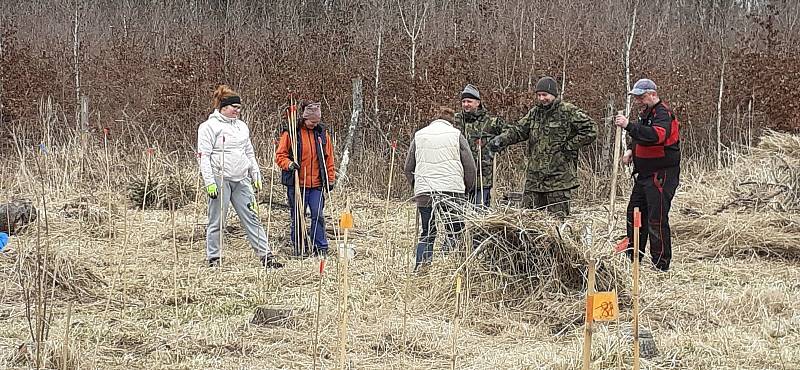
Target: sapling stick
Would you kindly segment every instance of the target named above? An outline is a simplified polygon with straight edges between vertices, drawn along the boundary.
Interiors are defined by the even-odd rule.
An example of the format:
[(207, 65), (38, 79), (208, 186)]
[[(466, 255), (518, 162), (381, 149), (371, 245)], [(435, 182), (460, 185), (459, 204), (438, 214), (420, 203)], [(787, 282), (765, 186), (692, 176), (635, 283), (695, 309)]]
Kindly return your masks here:
[(223, 267), (223, 258), (224, 236), (225, 231), (224, 228), (225, 220), (227, 216), (227, 212), (225, 212), (224, 192), (225, 186), (224, 178), (225, 162), (225, 136), (222, 136), (221, 159), (220, 180), (220, 184), (217, 195), (219, 200), (220, 211), (219, 226), (219, 267)]
[[(203, 183), (202, 176), (197, 176), (197, 180), (194, 203), (194, 219), (192, 225), (192, 230), (189, 241), (189, 247), (192, 248), (194, 247), (195, 235), (197, 231), (197, 227), (199, 222), (199, 202), (200, 196), (204, 189), (204, 185)], [(191, 276), (190, 269), (186, 269), (186, 279), (188, 286), (193, 286)], [(202, 158), (202, 153), (198, 152), (196, 155), (198, 162), (198, 167)], [(188, 294), (187, 297), (188, 300)]]
[[(344, 253), (339, 253), (339, 262), (342, 267), (341, 271), (340, 290), (341, 297), (340, 320), (339, 346), (338, 369), (345, 369), (345, 364), (347, 360), (347, 340), (348, 306), (349, 284), (349, 257), (346, 250), (347, 248), (349, 225), (344, 225), (343, 236)], [(348, 198), (345, 212), (350, 215), (350, 202)]]
[(312, 352), (313, 354), (313, 369), (316, 370), (317, 366), (317, 361), (319, 345), (319, 326), (321, 307), (321, 294), (324, 277), (324, 271), (326, 259), (319, 259), (319, 279), (317, 293), (317, 304), (315, 318), (315, 332)]
[(63, 344), (61, 356), (61, 370), (66, 370), (68, 367), (70, 340), (71, 321), (73, 302), (69, 301), (67, 309), (66, 322), (65, 327)]
[[(474, 203), (483, 206), (484, 187), (482, 161), (482, 147), (483, 143), (482, 138), (479, 138), (476, 143), (478, 154), (477, 163), (478, 189), (476, 189)], [(482, 132), (480, 132), (481, 136), (482, 137)]]
[(268, 213), (267, 226), (266, 230), (267, 238), (269, 238), (271, 227), (272, 205), (273, 199), (274, 179), (276, 168), (277, 145), (275, 140), (273, 140), (273, 154), (270, 175), (270, 183), (269, 198)]
[(176, 326), (179, 319), (179, 305), (178, 274), (178, 270), (180, 262), (177, 242), (176, 221), (175, 206), (172, 202), (170, 206), (170, 211), (172, 234), (172, 244), (174, 252), (173, 277), (173, 288), (174, 294), (175, 314)]
[(593, 329), (593, 317), (591, 313), (592, 306), (591, 302), (591, 298), (595, 291), (595, 283), (596, 279), (595, 275), (596, 271), (596, 262), (593, 258), (589, 260), (588, 271), (587, 294), (586, 298), (587, 306), (587, 314), (585, 320), (584, 331), (583, 354), (582, 370), (589, 370), (591, 363), (591, 349)]
[(640, 366), (640, 360), (639, 323), (639, 301), (640, 297), (639, 287), (640, 261), (640, 240), (641, 214), (639, 209), (637, 206), (634, 210), (634, 240), (633, 263), (633, 280), (632, 287), (633, 309), (632, 331), (633, 333), (633, 370), (639, 370)]
[[(402, 357), (404, 362), (407, 351), (406, 335), (407, 331), (408, 306), (411, 273), (409, 260), (410, 258), (410, 253), (405, 253), (406, 258), (404, 271), (405, 271), (404, 283), (403, 306), (403, 315), (401, 339), (403, 350)], [(411, 245), (413, 250), (417, 240), (417, 234), (419, 231), (420, 218), (415, 211), (415, 228), (413, 233), (412, 231), (412, 241)], [(407, 225), (410, 226), (410, 222), (411, 212), (407, 212)]]
[(457, 365), (458, 343), (459, 319), (459, 315), (461, 303), (461, 288), (462, 280), (461, 275), (456, 275), (455, 282), (455, 308), (452, 321), (453, 322), (452, 337), (451, 360), (451, 369), (455, 370)]
[[(615, 215), (615, 206), (617, 190), (617, 183), (619, 170), (620, 152), (620, 146), (622, 134), (622, 128), (616, 125), (614, 141), (612, 145), (613, 154), (611, 186), (610, 190), (609, 199), (610, 204), (609, 208), (608, 231), (609, 240), (612, 239)], [(618, 111), (618, 115), (625, 115), (623, 110)]]
[(154, 154), (154, 148), (149, 148), (145, 150), (146, 156), (146, 169), (144, 185), (144, 190), (142, 198), (141, 212), (141, 216), (138, 242), (137, 245), (137, 251), (136, 256), (140, 255), (142, 243), (142, 236), (144, 232), (145, 217), (146, 201), (148, 196), (150, 181), (152, 161), (152, 158)]
[[(383, 230), (388, 230), (388, 214), (390, 201), (392, 192), (393, 171), (395, 160), (395, 156), (397, 143), (396, 140), (391, 143), (391, 154), (389, 172), (388, 182), (387, 187), (387, 193), (384, 210), (384, 215), (383, 222), (385, 226)], [(384, 257), (384, 261), (388, 260), (389, 248), (389, 239), (386, 237), (386, 241)]]

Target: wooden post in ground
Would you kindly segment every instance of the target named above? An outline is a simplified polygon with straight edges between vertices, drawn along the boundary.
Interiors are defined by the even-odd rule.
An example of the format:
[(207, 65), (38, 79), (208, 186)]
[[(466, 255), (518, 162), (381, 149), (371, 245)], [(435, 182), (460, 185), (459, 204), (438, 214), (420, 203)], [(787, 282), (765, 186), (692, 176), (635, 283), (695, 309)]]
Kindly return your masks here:
[(319, 260), (319, 279), (317, 293), (317, 303), (315, 319), (315, 333), (312, 352), (313, 354), (313, 365), (312, 369), (317, 370), (317, 361), (319, 342), (319, 326), (321, 306), (321, 293), (324, 276), (324, 270), (326, 261), (327, 260), (323, 258)]
[[(476, 143), (478, 154), (477, 163), (477, 173), (478, 181), (476, 181), (477, 188), (474, 195), (474, 204), (479, 204), (483, 206), (482, 200), (483, 200), (484, 183), (483, 179), (482, 158), (482, 149), (483, 143), (482, 138), (479, 138)], [(478, 133), (482, 136), (483, 132), (482, 131)]]
[(349, 258), (348, 237), (349, 229), (353, 227), (353, 220), (350, 208), (350, 202), (348, 198), (345, 212), (341, 215), (340, 226), (343, 230), (343, 248), (339, 248), (338, 255), (340, 267), (340, 292), (341, 298), (340, 315), (338, 365), (338, 369), (345, 369), (347, 361), (347, 334), (349, 283)]
[(218, 195), (220, 207), (219, 232), (219, 265), (221, 268), (223, 263), (223, 259), (224, 233), (225, 233), (224, 224), (227, 214), (225, 211), (225, 206), (223, 193), (225, 188), (224, 181), (225, 155), (225, 136), (222, 136), (221, 160), (220, 179), (220, 184), (218, 188)]
[(633, 269), (632, 297), (633, 299), (633, 320), (632, 324), (633, 342), (633, 370), (640, 370), (640, 365), (639, 361), (640, 357), (639, 326), (639, 301), (640, 295), (639, 288), (640, 256), (639, 245), (640, 247), (639, 233), (641, 225), (641, 214), (639, 209), (637, 206), (634, 210), (634, 234)]
[(497, 192), (495, 184), (497, 176), (497, 157), (500, 153), (493, 153), (492, 158), (492, 172), (493, 182), (492, 187), (490, 193), (490, 202), (489, 207), (495, 207), (497, 204)]
[(453, 334), (451, 356), (451, 369), (455, 370), (457, 365), (458, 343), (459, 319), (460, 308), (461, 304), (461, 288), (462, 280), (461, 275), (456, 275), (455, 288), (456, 297), (455, 308), (453, 319)]
[(277, 164), (276, 165), (277, 145), (277, 141), (273, 139), (272, 144), (273, 154), (270, 168), (270, 185), (269, 196), (268, 215), (266, 231), (266, 235), (269, 237), (271, 229), (271, 223), (273, 195), (274, 184), (274, 180)]
[(176, 324), (176, 328), (180, 320), (179, 312), (179, 298), (178, 269), (180, 265), (180, 261), (177, 241), (176, 218), (175, 202), (171, 202), (170, 207), (170, 213), (172, 233), (172, 244), (174, 253), (173, 274), (173, 291), (175, 300), (174, 305)]
[(582, 369), (586, 370), (590, 369), (591, 361), (591, 349), (593, 329), (593, 307), (592, 296), (595, 292), (596, 268), (596, 262), (593, 258), (589, 260), (587, 289), (586, 308), (584, 331), (583, 356), (583, 364)]
[(61, 362), (61, 370), (66, 370), (68, 367), (69, 359), (73, 356), (70, 352), (70, 341), (71, 321), (73, 302), (68, 302), (67, 312), (65, 329), (64, 336), (64, 342), (62, 345)]
[[(385, 205), (383, 223), (384, 221), (384, 230), (386, 230), (388, 226), (388, 214), (391, 195), (392, 188), (393, 174), (393, 169), (394, 167), (397, 142), (395, 139), (391, 144), (391, 155), (390, 162), (389, 175), (387, 189), (387, 193)], [(385, 250), (383, 254), (385, 263), (388, 262), (388, 258), (390, 241), (387, 235), (386, 239)], [(392, 252), (392, 256), (394, 255)]]

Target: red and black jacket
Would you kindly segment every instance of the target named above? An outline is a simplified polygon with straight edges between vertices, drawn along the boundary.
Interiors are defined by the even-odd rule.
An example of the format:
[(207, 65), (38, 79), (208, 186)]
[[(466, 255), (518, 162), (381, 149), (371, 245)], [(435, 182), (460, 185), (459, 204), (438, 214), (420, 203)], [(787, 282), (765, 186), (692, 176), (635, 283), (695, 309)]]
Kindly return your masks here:
[(648, 107), (641, 111), (637, 122), (632, 122), (625, 128), (631, 138), (628, 148), (633, 151), (634, 173), (648, 174), (661, 169), (679, 166), (680, 162), (680, 146), (679, 123), (673, 112), (662, 100), (652, 107)]

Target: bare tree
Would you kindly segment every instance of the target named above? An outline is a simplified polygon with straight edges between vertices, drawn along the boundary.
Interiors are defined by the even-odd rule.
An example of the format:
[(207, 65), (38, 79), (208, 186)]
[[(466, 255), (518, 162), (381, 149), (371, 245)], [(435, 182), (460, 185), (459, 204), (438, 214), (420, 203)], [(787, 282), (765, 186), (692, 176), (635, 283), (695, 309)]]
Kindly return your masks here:
[(527, 85), (528, 89), (528, 93), (533, 91), (533, 85), (536, 74), (535, 75), (536, 59), (536, 28), (537, 22), (535, 16), (531, 17), (533, 21), (531, 35), (531, 61), (528, 74), (528, 83)]
[(416, 59), (418, 42), (424, 26), (428, 12), (428, 3), (421, 4), (418, 1), (414, 1), (412, 6), (413, 16), (410, 26), (406, 18), (405, 12), (399, 0), (397, 2), (403, 27), (411, 42), (410, 63), (410, 74), (412, 78), (415, 78), (416, 72)]
[(624, 61), (626, 85), (626, 95), (625, 115), (630, 117), (631, 105), (631, 96), (627, 92), (631, 90), (630, 65), (630, 54), (633, 43), (635, 33), (638, 7), (638, 0), (634, 2), (629, 31), (628, 33), (624, 50)]
[(374, 87), (374, 100), (373, 104), (374, 108), (374, 118), (377, 126), (380, 127), (379, 120), (379, 100), (378, 96), (380, 79), (380, 68), (382, 47), (383, 31), (383, 17), (381, 17), (379, 26), (378, 30), (377, 45), (375, 64)]
[(80, 2), (76, 0), (74, 6), (74, 17), (73, 40), (73, 62), (75, 86), (76, 130), (81, 131), (81, 106), (82, 108), (81, 99), (80, 67), (80, 57), (79, 53), (80, 49), (79, 31), (80, 15)]
[(727, 59), (723, 54), (721, 60), (719, 83), (719, 92), (717, 101), (716, 114), (716, 165), (717, 169), (722, 169), (722, 153), (723, 147), (721, 137), (722, 109), (722, 103), (724, 87), (724, 78)]

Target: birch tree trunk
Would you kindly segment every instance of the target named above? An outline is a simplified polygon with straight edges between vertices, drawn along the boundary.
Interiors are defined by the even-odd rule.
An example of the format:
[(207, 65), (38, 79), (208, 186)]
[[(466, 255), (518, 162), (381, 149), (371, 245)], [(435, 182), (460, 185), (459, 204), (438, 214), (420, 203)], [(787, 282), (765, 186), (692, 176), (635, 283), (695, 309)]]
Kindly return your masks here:
[(338, 175), (338, 182), (344, 184), (347, 180), (347, 172), (350, 159), (350, 152), (355, 135), (358, 129), (359, 118), (363, 108), (362, 79), (358, 77), (353, 80), (353, 105), (350, 124), (348, 128), (348, 132), (342, 157), (340, 168)]

